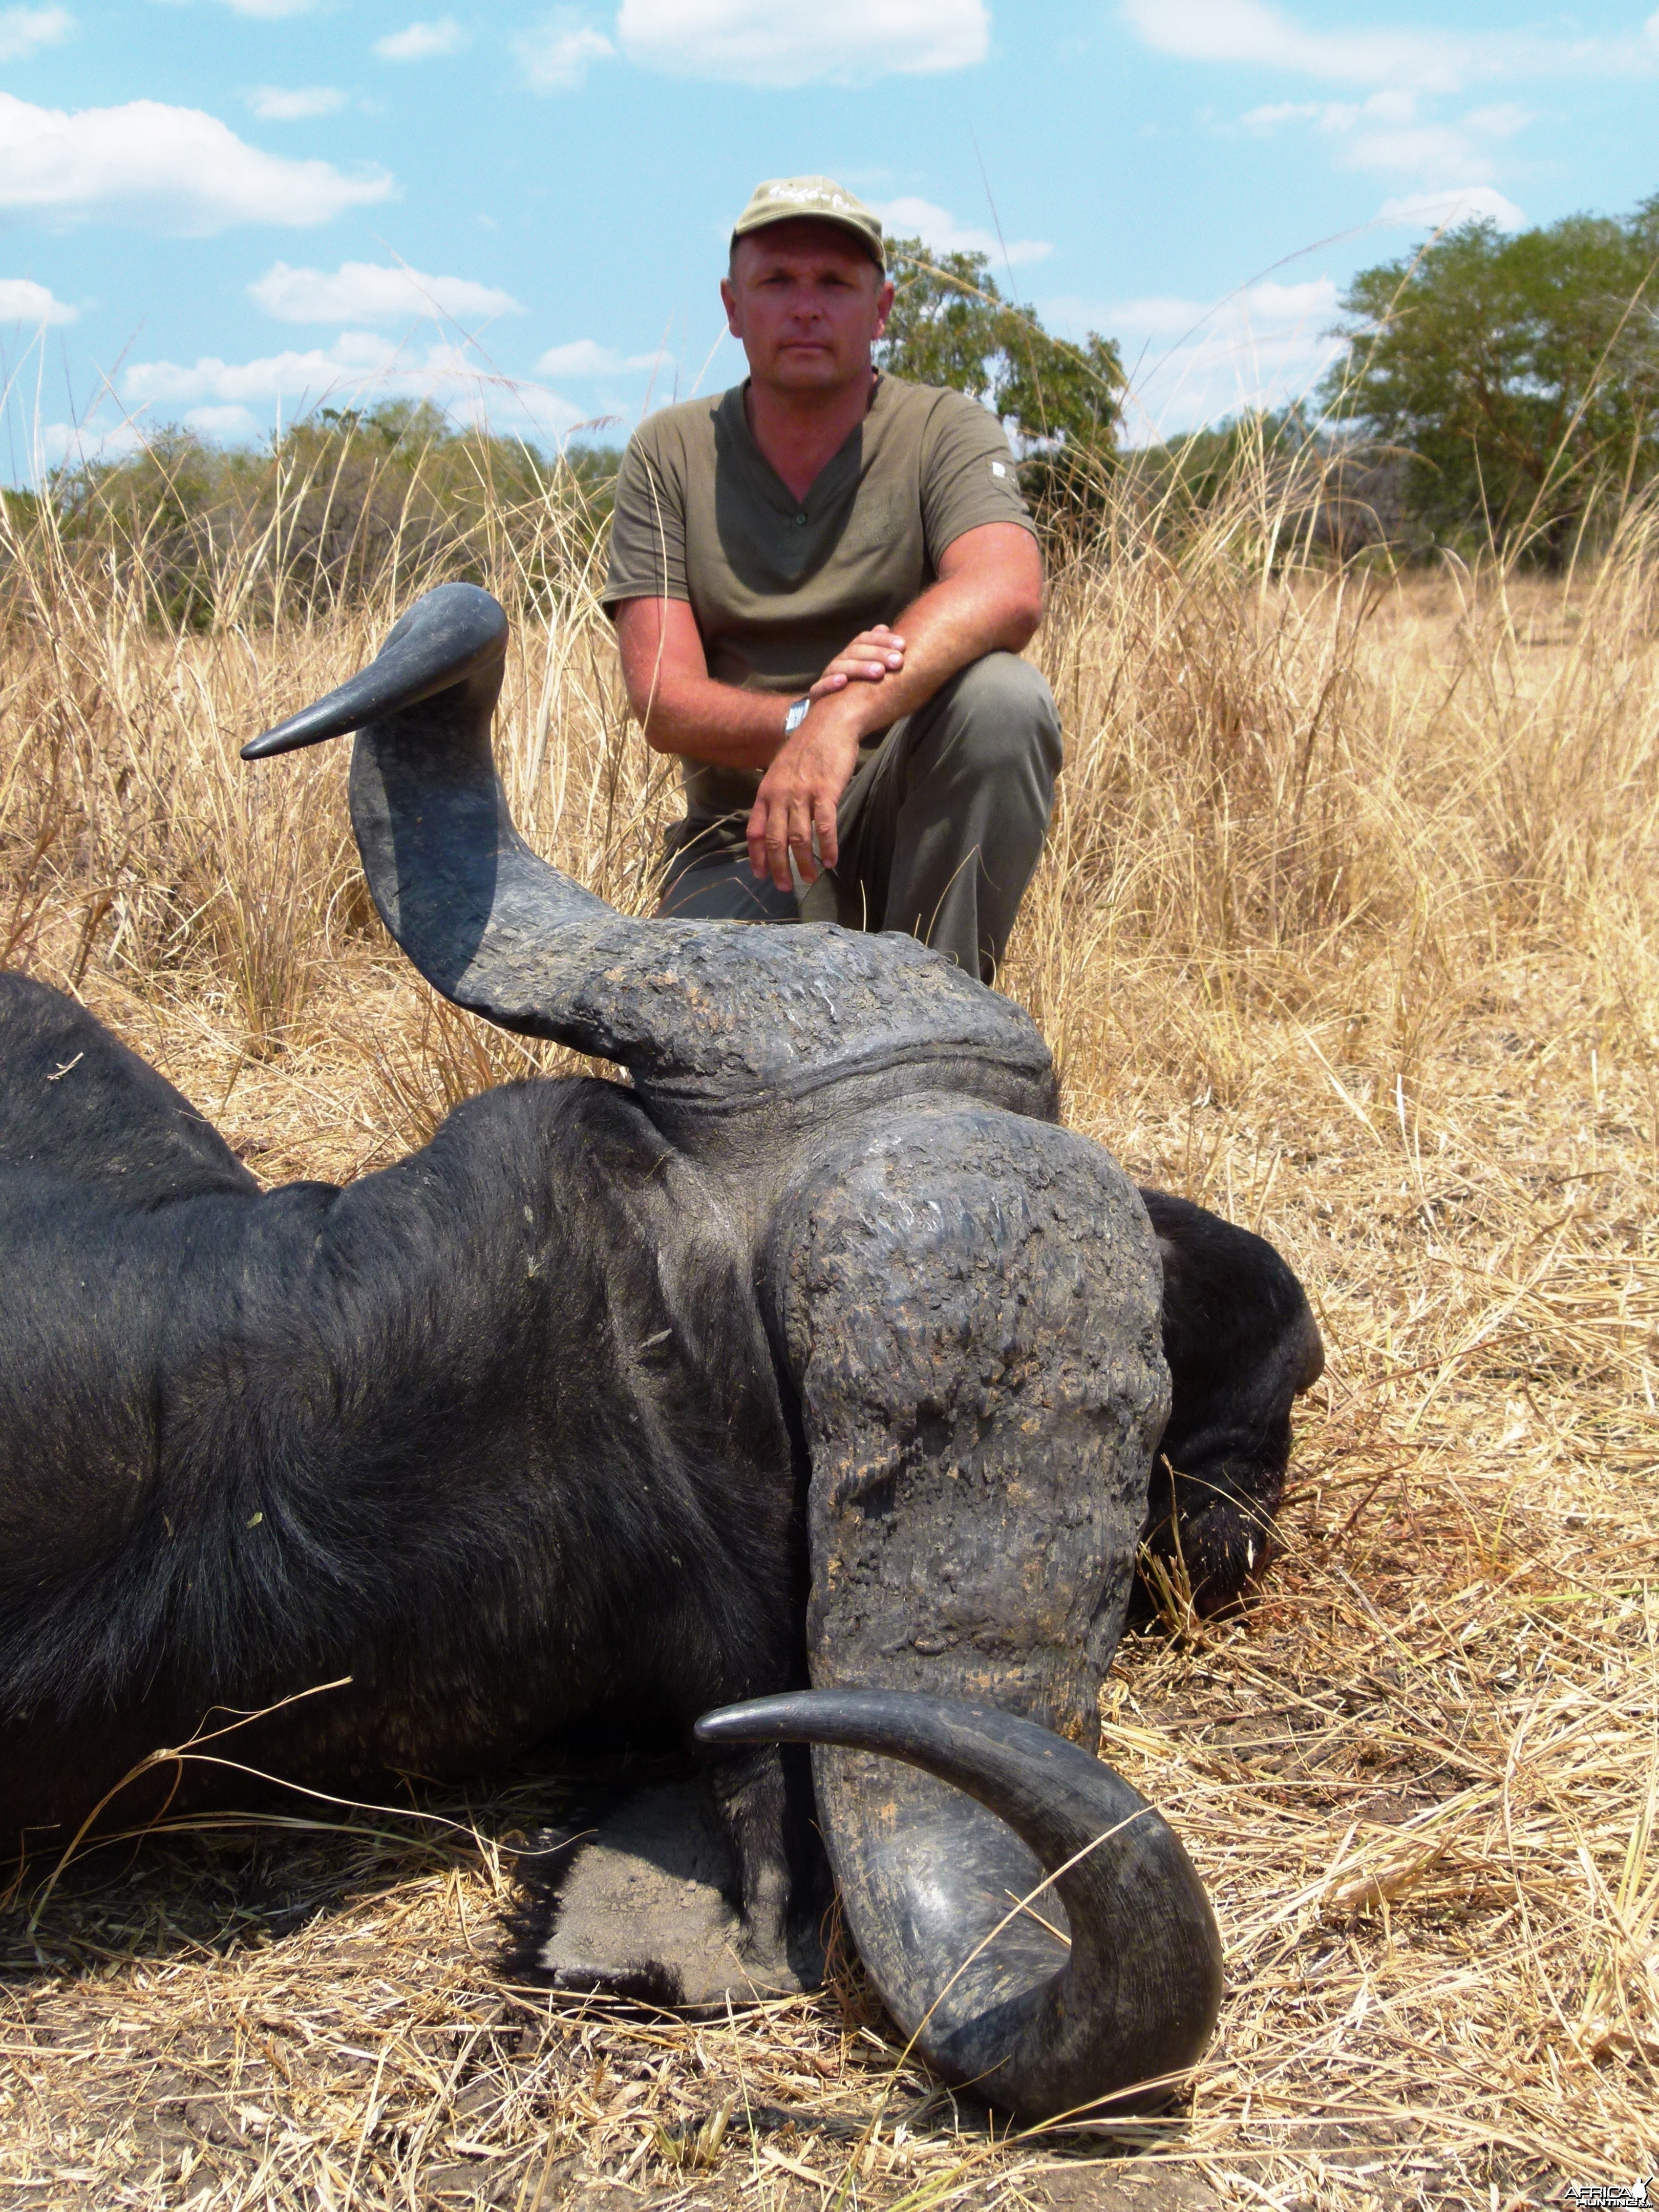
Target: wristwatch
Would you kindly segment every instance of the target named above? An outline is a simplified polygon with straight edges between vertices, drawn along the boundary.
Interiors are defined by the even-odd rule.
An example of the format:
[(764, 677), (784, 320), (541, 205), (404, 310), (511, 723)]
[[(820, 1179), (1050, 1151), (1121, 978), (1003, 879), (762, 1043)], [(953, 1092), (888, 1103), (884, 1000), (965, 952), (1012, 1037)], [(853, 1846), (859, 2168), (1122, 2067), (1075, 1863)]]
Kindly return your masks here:
[(809, 694), (793, 702), (787, 710), (784, 725), (785, 736), (792, 734), (803, 724), (812, 702)]

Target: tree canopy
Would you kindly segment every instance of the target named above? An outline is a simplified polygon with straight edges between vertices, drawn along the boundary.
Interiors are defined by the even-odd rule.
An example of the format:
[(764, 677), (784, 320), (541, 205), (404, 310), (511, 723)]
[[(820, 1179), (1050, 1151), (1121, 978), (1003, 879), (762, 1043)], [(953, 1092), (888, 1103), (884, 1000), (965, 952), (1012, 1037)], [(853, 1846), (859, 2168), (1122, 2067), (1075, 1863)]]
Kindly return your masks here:
[(1081, 347), (1070, 346), (1045, 331), (1034, 310), (1005, 299), (981, 252), (933, 252), (917, 238), (890, 241), (888, 258), (896, 288), (895, 303), (877, 356), (884, 368), (906, 379), (962, 390), (1002, 418), (1024, 451), (1027, 483), (1041, 494), (1065, 477), (1080, 481), (1109, 464), (1115, 452), (1125, 377), (1116, 343), (1091, 331)]
[(1425, 245), (1415, 255), (1361, 271), (1343, 299), (1348, 354), (1332, 371), (1322, 396), (1333, 414), (1409, 456), (1404, 483), (1407, 510), (1420, 529), (1441, 543), (1470, 534), (1560, 561), (1600, 500), (1659, 475), (1659, 194), (1623, 220), (1582, 215), (1506, 237), (1490, 221), (1471, 222)]
[(222, 448), (179, 428), (161, 428), (125, 458), (89, 460), (55, 471), (46, 489), (64, 543), (95, 548), (144, 582), (169, 619), (205, 623), (243, 587), (321, 600), (376, 586), (392, 567), (481, 575), (495, 533), (505, 527), (522, 545), (522, 560), (533, 572), (555, 539), (590, 550), (610, 510), (617, 454), (574, 444), (553, 458), (523, 442), (455, 425), (430, 403), (391, 398), (365, 408), (320, 409), (264, 447)]

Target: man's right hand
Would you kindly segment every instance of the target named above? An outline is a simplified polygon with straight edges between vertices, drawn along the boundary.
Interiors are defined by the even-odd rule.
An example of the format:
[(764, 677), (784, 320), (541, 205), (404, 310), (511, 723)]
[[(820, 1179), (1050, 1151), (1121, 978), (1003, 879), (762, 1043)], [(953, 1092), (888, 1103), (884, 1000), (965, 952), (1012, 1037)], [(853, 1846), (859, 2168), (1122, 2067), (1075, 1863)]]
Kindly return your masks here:
[(880, 683), (888, 674), (899, 672), (903, 667), (905, 640), (884, 623), (861, 633), (830, 662), (806, 695), (815, 702), (844, 690), (850, 682)]
[(769, 876), (780, 891), (791, 889), (790, 854), (804, 882), (815, 881), (822, 866), (835, 867), (838, 859), (836, 807), (856, 766), (863, 730), (857, 704), (849, 696), (813, 708), (797, 732), (785, 741), (763, 778), (745, 830), (750, 864), (757, 878)]

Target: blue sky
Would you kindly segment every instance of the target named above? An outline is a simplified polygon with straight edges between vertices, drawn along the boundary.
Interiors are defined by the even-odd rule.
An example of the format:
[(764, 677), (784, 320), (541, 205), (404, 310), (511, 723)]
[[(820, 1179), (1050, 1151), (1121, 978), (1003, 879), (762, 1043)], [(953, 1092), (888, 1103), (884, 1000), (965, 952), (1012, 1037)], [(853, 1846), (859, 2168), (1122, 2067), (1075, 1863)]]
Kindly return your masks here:
[(0, 338), (9, 379), (9, 475), (173, 421), (225, 440), (258, 439), (306, 406), (414, 393), (548, 444), (603, 417), (617, 441), (647, 406), (733, 381), (742, 370), (715, 294), (731, 220), (760, 177), (825, 171), (934, 244), (985, 246), (1001, 279), (1061, 332), (1115, 335), (1134, 371), (1130, 435), (1176, 428), (1306, 388), (1327, 356), (1338, 294), (1356, 269), (1407, 250), (1431, 222), (1461, 209), (1530, 224), (1584, 208), (1622, 212), (1659, 189), (1659, 15), (1650, 1), (1533, 13), (1522, 0), (675, 0), (411, 9), (368, 0), (52, 0), (0, 8)]

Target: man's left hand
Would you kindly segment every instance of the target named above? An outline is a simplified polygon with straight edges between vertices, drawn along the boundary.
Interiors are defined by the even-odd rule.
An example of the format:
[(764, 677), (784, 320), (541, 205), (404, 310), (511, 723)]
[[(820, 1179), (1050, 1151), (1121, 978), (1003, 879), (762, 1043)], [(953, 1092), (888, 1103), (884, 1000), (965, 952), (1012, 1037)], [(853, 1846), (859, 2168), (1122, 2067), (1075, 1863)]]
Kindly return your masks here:
[(763, 777), (745, 830), (750, 865), (756, 877), (769, 876), (780, 891), (793, 888), (789, 861), (792, 852), (803, 881), (815, 881), (822, 866), (835, 867), (837, 859), (836, 808), (858, 762), (861, 728), (839, 696), (815, 702), (795, 733), (785, 741)]
[(903, 667), (905, 640), (884, 623), (859, 634), (827, 666), (807, 694), (814, 702), (846, 689), (850, 682), (879, 683)]

